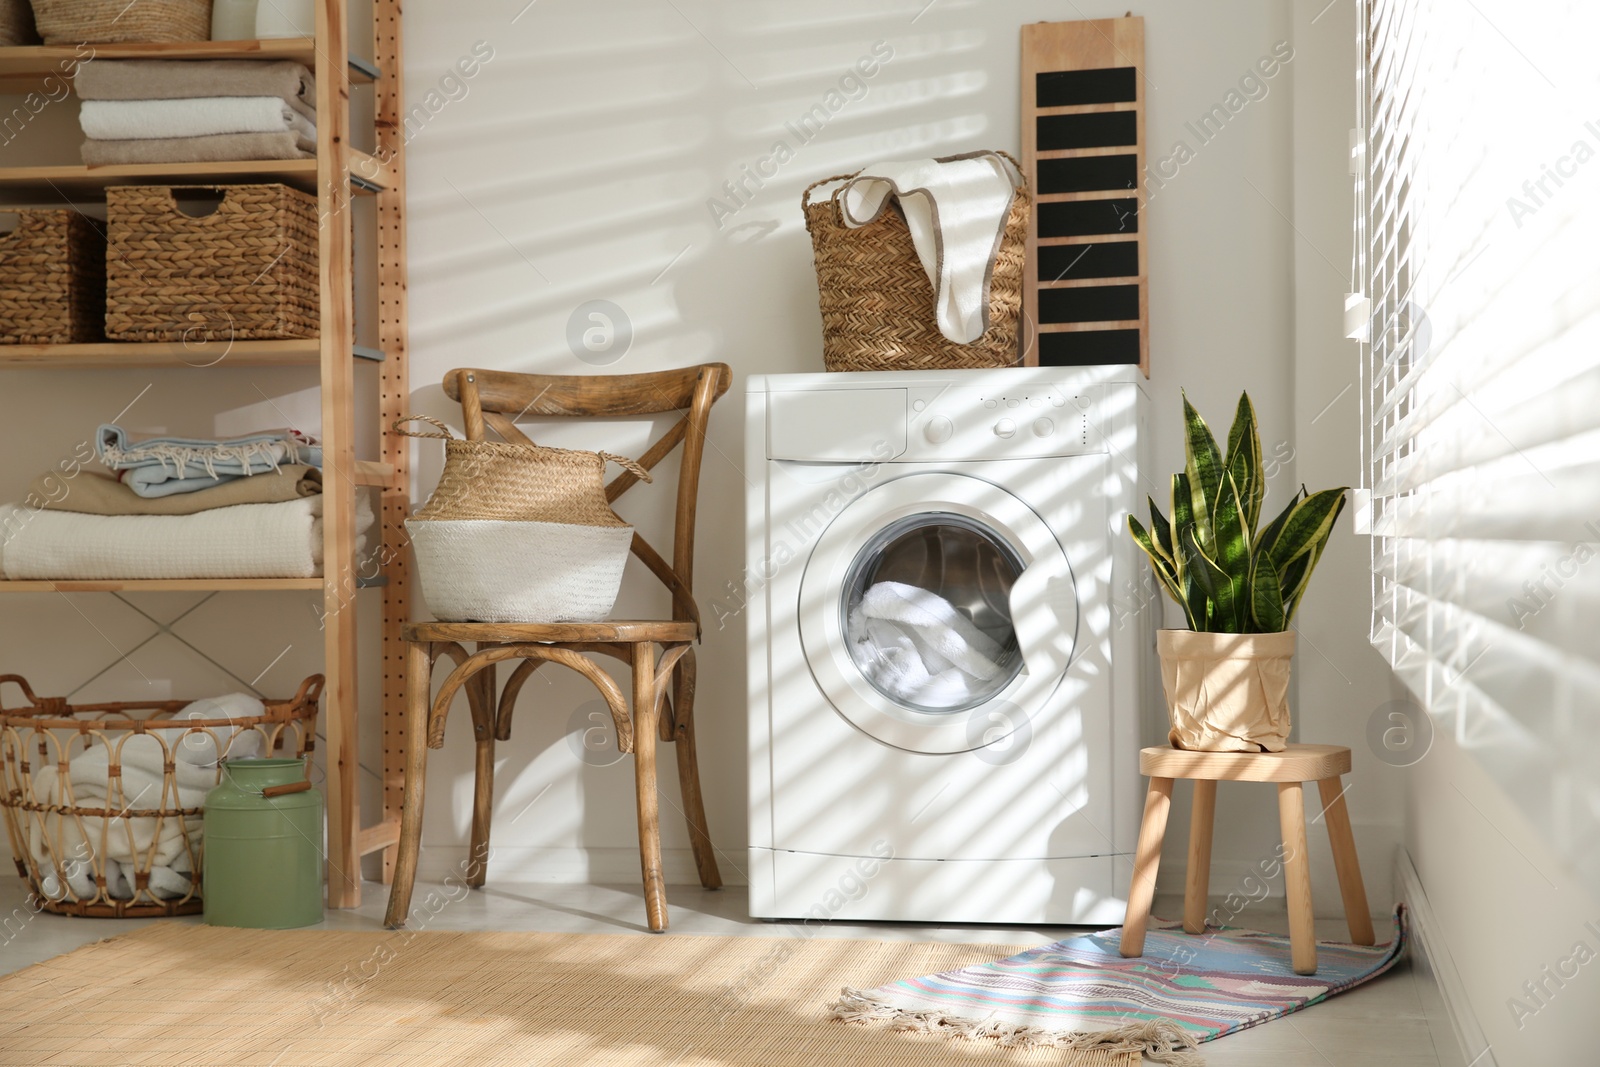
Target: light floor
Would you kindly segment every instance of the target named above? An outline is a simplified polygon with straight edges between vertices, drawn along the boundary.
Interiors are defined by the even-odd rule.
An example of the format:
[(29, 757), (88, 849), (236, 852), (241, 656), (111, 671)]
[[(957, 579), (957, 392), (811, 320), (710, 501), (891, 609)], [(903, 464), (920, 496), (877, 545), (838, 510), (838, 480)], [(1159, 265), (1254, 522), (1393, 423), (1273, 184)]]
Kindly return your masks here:
[[(1313, 1008), (1203, 1046), (1210, 1067), (1446, 1067), (1458, 1061), (1452, 1048), (1439, 1055), (1424, 1005), (1438, 999), (1404, 960), (1385, 976)], [(574, 933), (649, 934), (643, 923), (643, 905), (638, 887), (559, 884), (492, 883), (482, 891), (442, 906), (423, 928), (439, 930), (531, 930)], [(0, 975), (142, 925), (138, 920), (89, 920), (41, 914), (25, 920), (23, 881), (0, 877), (0, 917), (12, 916), (0, 936)], [(669, 895), (671, 934), (770, 937), (794, 936), (791, 925), (749, 919), (742, 886), (711, 892), (695, 886), (670, 886)], [(833, 923), (824, 925), (820, 936), (865, 939), (1036, 944), (1069, 935), (1074, 929)], [(359, 910), (328, 912), (325, 929), (380, 930), (387, 887), (367, 882)], [(1286, 933), (1286, 917), (1271, 899), (1251, 907), (1239, 924)], [(1333, 940), (1348, 937), (1341, 920), (1318, 920), (1318, 938)], [(1173, 917), (1181, 912), (1181, 900), (1159, 898), (1155, 913)], [(419, 881), (413, 900), (414, 908), (427, 898), (429, 886)], [(1390, 923), (1387, 916), (1375, 917), (1381, 940)], [(197, 918), (147, 921), (199, 922)]]

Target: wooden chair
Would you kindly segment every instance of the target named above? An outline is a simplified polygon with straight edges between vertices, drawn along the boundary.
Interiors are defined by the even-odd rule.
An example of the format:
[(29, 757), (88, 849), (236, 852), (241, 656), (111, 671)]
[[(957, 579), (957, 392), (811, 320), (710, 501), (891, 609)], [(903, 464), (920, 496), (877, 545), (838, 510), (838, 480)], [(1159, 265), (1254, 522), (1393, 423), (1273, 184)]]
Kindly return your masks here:
[[(462, 403), (467, 438), (482, 441), (489, 426), (510, 443), (529, 441), (514, 425), (520, 415), (590, 417), (643, 416), (682, 410), (685, 415), (637, 459), (648, 471), (682, 445), (671, 563), (635, 531), (631, 550), (666, 586), (673, 597), (672, 619), (568, 624), (414, 623), (407, 626), (408, 744), (400, 841), (385, 923), (390, 929), (402, 928), (409, 911), (420, 841), (427, 748), (442, 748), (446, 714), (457, 691), (466, 690), (477, 748), (469, 885), (483, 886), (492, 812), (495, 741), (508, 739), (513, 708), (523, 684), (547, 662), (575, 669), (597, 687), (613, 716), (620, 750), (634, 754), (640, 851), (647, 918), (652, 931), (664, 931), (668, 923), (659, 834), (656, 759), (657, 740), (675, 742), (683, 804), (700, 881), (706, 888), (719, 888), (721, 880), (705, 817), (698, 775), (693, 716), (696, 676), (693, 644), (699, 639), (699, 613), (692, 592), (696, 504), (709, 410), (731, 385), (730, 367), (716, 363), (637, 375), (559, 376), (462, 369), (448, 373), (444, 382), (446, 394)], [(617, 684), (590, 656), (609, 656), (631, 665), (632, 708)], [(456, 663), (436, 697), (429, 703), (432, 667), (441, 655)], [(626, 469), (606, 486), (607, 499), (612, 502), (641, 479)], [(520, 661), (496, 698), (495, 664), (511, 659)]]
[(1276, 753), (1199, 752), (1160, 746), (1140, 750), (1140, 771), (1150, 778), (1120, 948), (1122, 957), (1141, 957), (1175, 778), (1195, 780), (1183, 920), (1185, 933), (1204, 933), (1217, 781), (1277, 782), (1293, 969), (1302, 976), (1316, 973), (1317, 961), (1304, 812), (1303, 782), (1317, 781), (1352, 942), (1371, 946), (1376, 942), (1340, 778), (1351, 770), (1351, 751), (1344, 746), (1293, 744)]

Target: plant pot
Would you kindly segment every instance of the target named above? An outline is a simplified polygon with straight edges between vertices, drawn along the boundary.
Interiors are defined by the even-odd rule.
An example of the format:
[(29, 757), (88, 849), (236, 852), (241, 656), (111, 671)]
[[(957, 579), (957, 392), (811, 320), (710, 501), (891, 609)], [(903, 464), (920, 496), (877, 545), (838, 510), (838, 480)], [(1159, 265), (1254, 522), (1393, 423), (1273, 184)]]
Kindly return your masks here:
[(1262, 634), (1207, 633), (1184, 630), (1160, 630), (1157, 642), (1172, 728), (1168, 737), (1174, 747), (1202, 751), (1284, 751), (1291, 721), (1287, 695), (1296, 638), (1294, 631)]

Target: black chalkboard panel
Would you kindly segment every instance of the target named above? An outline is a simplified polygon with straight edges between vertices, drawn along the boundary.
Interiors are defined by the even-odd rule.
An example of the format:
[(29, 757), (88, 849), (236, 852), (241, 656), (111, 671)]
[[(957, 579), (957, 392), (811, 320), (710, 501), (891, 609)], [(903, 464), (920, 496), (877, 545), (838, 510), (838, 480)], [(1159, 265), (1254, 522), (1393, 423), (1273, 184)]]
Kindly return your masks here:
[(1133, 241), (1114, 242), (1068, 245), (1041, 245), (1038, 249), (1038, 281), (1044, 283), (1085, 278), (1132, 277), (1139, 275), (1139, 244)]
[(1137, 76), (1135, 67), (1110, 68), (1041, 72), (1036, 75), (1036, 107), (1069, 106), (1136, 101)]
[(1139, 286), (1135, 284), (1117, 285), (1038, 290), (1039, 322), (1045, 324), (1131, 320), (1140, 319)]
[(1138, 232), (1138, 201), (1132, 197), (1111, 199), (1072, 201), (1047, 201), (1036, 203), (1034, 210), (1037, 221), (1039, 238), (1050, 238)]
[(1133, 110), (1061, 115), (1042, 115), (1037, 118), (1037, 132), (1036, 149), (1041, 152), (1085, 148), (1137, 145), (1137, 115)]
[(1134, 190), (1137, 178), (1137, 156), (1129, 155), (1093, 156), (1059, 159), (1038, 159), (1038, 192), (1042, 194), (1069, 193), (1108, 190)]
[(1140, 360), (1141, 339), (1139, 329), (1110, 330), (1042, 333), (1038, 338), (1039, 366), (1081, 366), (1107, 364), (1138, 364)]

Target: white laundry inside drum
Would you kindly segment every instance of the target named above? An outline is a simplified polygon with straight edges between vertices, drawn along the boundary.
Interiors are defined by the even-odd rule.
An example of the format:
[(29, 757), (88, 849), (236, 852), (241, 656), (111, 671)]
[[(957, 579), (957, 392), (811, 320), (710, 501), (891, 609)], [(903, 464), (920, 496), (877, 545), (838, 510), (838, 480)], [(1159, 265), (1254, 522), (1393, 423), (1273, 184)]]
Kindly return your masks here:
[(859, 552), (847, 575), (840, 603), (852, 661), (878, 692), (904, 706), (923, 712), (957, 713), (985, 703), (1007, 687), (1023, 666), (1010, 614), (1010, 590), (1024, 566), (1014, 549), (995, 533), (964, 515), (929, 513), (903, 519), (880, 530)]

